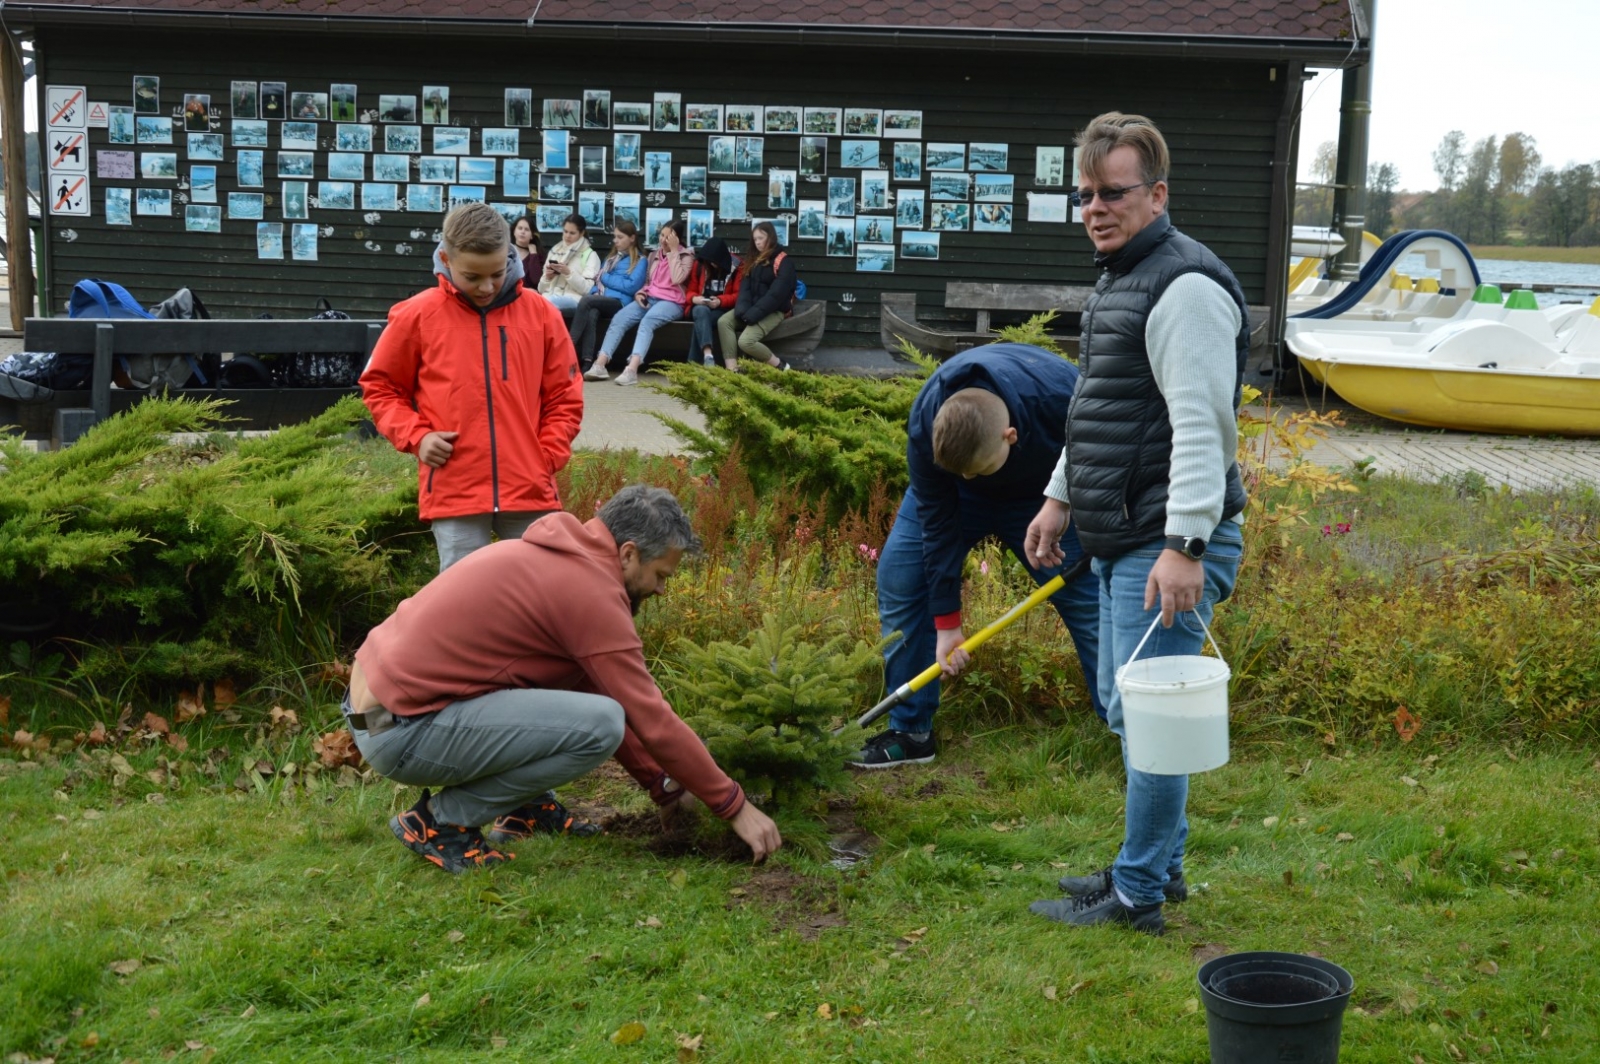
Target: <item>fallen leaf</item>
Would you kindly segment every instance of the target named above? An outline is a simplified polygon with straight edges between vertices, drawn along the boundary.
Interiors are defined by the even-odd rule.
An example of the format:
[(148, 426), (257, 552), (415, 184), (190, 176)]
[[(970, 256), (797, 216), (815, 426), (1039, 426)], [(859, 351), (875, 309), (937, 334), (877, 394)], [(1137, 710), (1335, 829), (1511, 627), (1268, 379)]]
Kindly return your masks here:
[(647, 1032), (645, 1025), (637, 1021), (633, 1021), (623, 1025), (610, 1036), (610, 1042), (619, 1045), (630, 1045), (638, 1042), (644, 1038)]
[(82, 1048), (92, 1048), (98, 1045), (100, 1038), (97, 1032), (91, 1031), (85, 1037), (80, 1044)]
[(207, 1047), (203, 1040), (185, 1040), (185, 1047), (192, 1051), (199, 1051)]
[(237, 699), (234, 681), (230, 678), (224, 678), (213, 682), (213, 703), (219, 711), (231, 707)]
[(680, 868), (674, 870), (668, 874), (667, 879), (670, 885), (677, 890), (682, 890), (687, 885), (688, 877), (686, 871)]
[(1408, 776), (1400, 776), (1400, 781), (1409, 787), (1415, 787), (1419, 786), (1419, 781), (1412, 777)]
[(901, 937), (907, 941), (914, 943), (919, 941), (925, 935), (928, 930), (928, 926), (924, 926), (912, 931), (904, 933)]
[(416, 1000), (414, 1008), (422, 1008), (431, 1004), (431, 993), (425, 993)]
[(1409, 743), (1421, 729), (1422, 725), (1420, 720), (1403, 705), (1397, 708), (1393, 718), (1394, 727), (1401, 741)]
[(1487, 976), (1494, 976), (1498, 974), (1499, 969), (1497, 963), (1491, 959), (1486, 959), (1475, 966), (1475, 970)]
[(1353, 834), (1346, 832), (1340, 832), (1335, 837), (1335, 841), (1344, 842), (1354, 841), (1355, 837)]
[(353, 734), (347, 729), (341, 729), (325, 734), (313, 741), (312, 748), (323, 767), (331, 769), (346, 765), (359, 768), (362, 762), (362, 756), (354, 741)]
[(459, 930), (452, 929), (445, 937), (449, 943), (458, 943), (464, 940), (466, 936), (465, 933)]
[(205, 715), (206, 711), (203, 701), (203, 686), (195, 692), (191, 692), (185, 689), (180, 691), (177, 700), (174, 713), (175, 720), (179, 723), (185, 723)]
[(937, 848), (937, 844), (930, 843), (923, 846), (921, 850), (925, 853), (930, 854), (934, 854)]
[(823, 1020), (830, 1020), (834, 1018), (833, 1010), (830, 1003), (823, 1002), (816, 1008), (816, 1015)]
[(300, 730), (300, 723), (296, 712), (279, 706), (274, 706), (268, 711), (269, 724), (271, 731), (293, 734)]
[(1012, 829), (1011, 825), (1001, 823), (1001, 822), (991, 822), (991, 828), (998, 832), (1010, 832)]
[(681, 1049), (686, 1049), (692, 1051), (697, 1051), (701, 1048), (704, 1038), (703, 1034), (691, 1037), (683, 1033), (676, 1034), (676, 1045)]
[(504, 1049), (509, 1045), (508, 1040), (503, 1036), (491, 1036), (491, 1047), (494, 1049)]
[(746, 897), (748, 893), (746, 889), (741, 887), (733, 887), (729, 892), (731, 897), (740, 898)]
[(87, 735), (85, 741), (90, 745), (97, 746), (104, 745), (110, 741), (106, 727), (103, 722), (96, 721)]
[(11, 706), (11, 698), (7, 695), (0, 695), (0, 728), (8, 725)]
[(1058, 1000), (1058, 994), (1056, 985), (1048, 985), (1043, 988), (1043, 995), (1046, 1000), (1053, 1001)]
[(150, 732), (163, 735), (170, 733), (171, 727), (169, 721), (153, 712), (146, 712), (141, 725)]
[(187, 752), (189, 748), (188, 740), (184, 736), (174, 733), (167, 734), (167, 743), (173, 750), (179, 753)]
[(1190, 998), (1185, 1001), (1183, 1010), (1185, 1014), (1194, 1014), (1198, 1012), (1200, 1001), (1196, 998)]
[(665, 926), (656, 916), (652, 915), (641, 921), (636, 921), (636, 927), (659, 929)]
[(1270, 829), (1279, 823), (1279, 816), (1270, 816), (1263, 819), (1263, 827)]
[(505, 903), (504, 898), (496, 892), (491, 890), (485, 889), (480, 892), (479, 897), (480, 903), (490, 905), (503, 906)]
[(319, 678), (324, 682), (333, 682), (348, 685), (351, 671), (351, 664), (336, 659), (332, 662), (324, 663)]
[(248, 1019), (254, 1017), (257, 1011), (255, 1006), (251, 1005), (240, 1015), (239, 1019)]
[(17, 747), (30, 746), (34, 738), (33, 734), (25, 730), (19, 729), (11, 736), (11, 744)]
[(123, 976), (131, 975), (142, 967), (142, 960), (135, 958), (111, 962), (108, 967), (113, 973)]
[(1022, 863), (1015, 863), (1011, 866), (1013, 871), (1019, 871), (1024, 869), (1025, 865)]

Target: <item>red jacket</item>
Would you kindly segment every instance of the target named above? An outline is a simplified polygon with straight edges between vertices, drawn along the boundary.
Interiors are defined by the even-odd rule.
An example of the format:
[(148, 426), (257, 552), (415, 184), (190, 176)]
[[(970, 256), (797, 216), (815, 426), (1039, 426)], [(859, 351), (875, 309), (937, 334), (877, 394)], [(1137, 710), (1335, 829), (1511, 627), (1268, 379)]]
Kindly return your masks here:
[(489, 513), (561, 509), (554, 476), (570, 459), (572, 441), (581, 426), (583, 399), (575, 352), (559, 311), (537, 293), (510, 282), (487, 311), (474, 307), (442, 273), (437, 287), (391, 307), (387, 324), (359, 383), (378, 430), (401, 451), (414, 454), (423, 437), (433, 431), (458, 431), (451, 457), (438, 469), (419, 464), (419, 513), (425, 519)]
[[(685, 318), (690, 317), (694, 308), (693, 299), (705, 295), (705, 286), (710, 278), (703, 262), (697, 260), (686, 287), (688, 299), (685, 308)], [(724, 291), (717, 297), (719, 305), (717, 309), (725, 311), (734, 308), (738, 291), (742, 279), (738, 269), (739, 259), (734, 256), (734, 267), (725, 281)]]

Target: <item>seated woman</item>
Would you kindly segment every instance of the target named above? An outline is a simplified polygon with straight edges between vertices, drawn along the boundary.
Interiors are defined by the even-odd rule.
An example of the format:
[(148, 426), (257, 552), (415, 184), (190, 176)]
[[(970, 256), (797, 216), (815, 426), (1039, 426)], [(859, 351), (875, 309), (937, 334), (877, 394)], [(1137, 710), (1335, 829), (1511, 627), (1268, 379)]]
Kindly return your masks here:
[(697, 264), (688, 287), (690, 294), (689, 315), (694, 323), (689, 358), (691, 362), (699, 355), (706, 367), (715, 366), (716, 323), (721, 314), (735, 305), (741, 275), (734, 272), (735, 261), (723, 239), (713, 237), (695, 250)]
[(525, 216), (518, 219), (512, 227), (512, 240), (523, 269), (523, 283), (525, 288), (536, 290), (543, 274), (546, 256), (531, 217)]
[(587, 221), (581, 214), (573, 213), (564, 221), (562, 241), (548, 252), (538, 292), (563, 311), (574, 309), (582, 297), (591, 291), (600, 270), (601, 262), (586, 236)]
[(692, 272), (695, 260), (693, 253), (684, 244), (686, 225), (681, 219), (663, 225), (660, 231), (657, 250), (649, 255), (648, 282), (630, 304), (614, 316), (593, 366), (583, 376), (590, 380), (607, 380), (607, 362), (627, 333), (636, 323), (638, 327), (632, 355), (625, 370), (615, 380), (616, 384), (626, 386), (638, 384), (638, 372), (657, 328), (683, 316), (687, 298), (686, 284)]
[(725, 363), (731, 371), (737, 368), (735, 350), (747, 356), (762, 358), (770, 366), (786, 370), (791, 368), (762, 342), (784, 319), (792, 308), (796, 283), (796, 264), (778, 240), (775, 227), (768, 221), (755, 223), (752, 232), (753, 255), (738, 270), (740, 283), (734, 309), (721, 315), (717, 327)]
[(582, 369), (587, 371), (594, 360), (599, 321), (602, 317), (611, 318), (636, 296), (647, 280), (648, 261), (638, 248), (637, 227), (628, 219), (616, 221), (612, 230), (612, 254), (606, 259), (592, 292), (581, 299), (573, 313), (570, 335)]

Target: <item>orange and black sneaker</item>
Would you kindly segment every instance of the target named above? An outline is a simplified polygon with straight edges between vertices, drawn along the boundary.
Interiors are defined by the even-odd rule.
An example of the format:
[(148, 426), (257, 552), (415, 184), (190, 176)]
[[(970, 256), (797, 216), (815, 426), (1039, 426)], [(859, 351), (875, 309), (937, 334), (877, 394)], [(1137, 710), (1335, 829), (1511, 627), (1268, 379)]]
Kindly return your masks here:
[(602, 833), (600, 826), (574, 817), (558, 799), (552, 790), (496, 819), (487, 835), (488, 840), (495, 843), (505, 843), (527, 838), (537, 833), (583, 837), (593, 836)]
[(402, 843), (424, 858), (452, 874), (499, 864), (512, 859), (515, 855), (496, 850), (488, 844), (477, 827), (465, 827), (437, 822), (429, 807), (430, 791), (424, 788), (417, 803), (411, 808), (390, 819), (391, 830)]

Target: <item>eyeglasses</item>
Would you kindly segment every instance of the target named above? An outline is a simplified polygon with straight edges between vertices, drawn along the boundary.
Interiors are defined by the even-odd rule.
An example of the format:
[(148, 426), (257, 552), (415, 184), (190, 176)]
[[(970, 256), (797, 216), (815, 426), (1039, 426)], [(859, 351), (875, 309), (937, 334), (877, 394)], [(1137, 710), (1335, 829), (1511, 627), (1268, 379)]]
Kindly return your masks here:
[(1141, 188), (1153, 186), (1156, 181), (1148, 181), (1130, 186), (1099, 189), (1074, 190), (1068, 193), (1071, 206), (1080, 208), (1090, 204), (1098, 197), (1102, 203), (1110, 204), (1121, 201), (1129, 192)]

